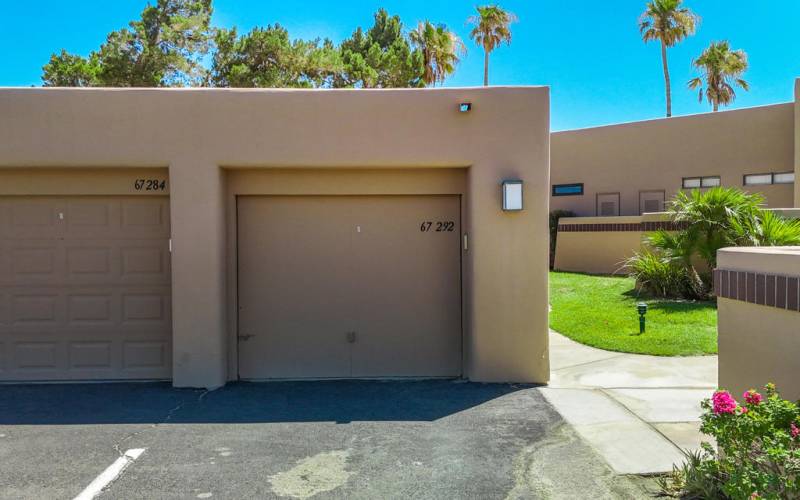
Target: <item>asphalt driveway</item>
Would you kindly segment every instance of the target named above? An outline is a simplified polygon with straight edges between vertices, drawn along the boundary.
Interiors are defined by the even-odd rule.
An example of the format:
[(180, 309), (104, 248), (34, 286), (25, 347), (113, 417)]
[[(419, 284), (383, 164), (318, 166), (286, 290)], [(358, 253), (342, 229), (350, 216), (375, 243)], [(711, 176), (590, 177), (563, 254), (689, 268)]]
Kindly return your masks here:
[(641, 498), (640, 484), (615, 475), (557, 414), (536, 387), (501, 384), (476, 384), (457, 381), (333, 381), (233, 384), (214, 392), (172, 389), (168, 384), (101, 384), (0, 386), (0, 498), (73, 498), (128, 449), (145, 449), (144, 453), (102, 492), (101, 498), (611, 498)]

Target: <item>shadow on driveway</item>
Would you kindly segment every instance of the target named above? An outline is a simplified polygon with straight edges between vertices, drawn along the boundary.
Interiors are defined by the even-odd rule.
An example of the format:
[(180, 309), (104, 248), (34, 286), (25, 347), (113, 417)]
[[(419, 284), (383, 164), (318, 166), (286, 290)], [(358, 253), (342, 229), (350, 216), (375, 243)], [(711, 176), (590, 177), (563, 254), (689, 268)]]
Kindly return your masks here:
[(175, 389), (168, 383), (118, 383), (96, 384), (22, 385), (0, 386), (0, 425), (42, 425), (172, 423), (248, 423), (393, 421), (434, 421), (532, 386), (504, 384), (482, 384), (448, 380), (428, 380), (424, 381), (333, 381), (234, 383), (214, 391)]

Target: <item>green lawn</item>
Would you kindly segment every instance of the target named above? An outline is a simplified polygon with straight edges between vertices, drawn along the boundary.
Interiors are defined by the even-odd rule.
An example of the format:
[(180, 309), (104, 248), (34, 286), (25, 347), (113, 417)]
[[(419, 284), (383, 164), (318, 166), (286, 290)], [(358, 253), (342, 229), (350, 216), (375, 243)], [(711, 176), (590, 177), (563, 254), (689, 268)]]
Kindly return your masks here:
[[(550, 325), (552, 329), (580, 343), (612, 351), (669, 356), (712, 354), (717, 353), (717, 320), (715, 303), (657, 299), (637, 295), (633, 279), (626, 277), (595, 276), (575, 273), (551, 272), (550, 277)], [(646, 302), (648, 306), (646, 334), (639, 335), (639, 325), (636, 307), (637, 302)]]

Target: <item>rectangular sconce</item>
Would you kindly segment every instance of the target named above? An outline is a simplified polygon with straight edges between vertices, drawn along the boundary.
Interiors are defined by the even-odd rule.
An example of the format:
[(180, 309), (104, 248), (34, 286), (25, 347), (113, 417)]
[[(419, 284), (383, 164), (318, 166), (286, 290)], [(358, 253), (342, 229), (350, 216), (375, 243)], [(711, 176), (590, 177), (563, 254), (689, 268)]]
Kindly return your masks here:
[(473, 105), (469, 102), (463, 102), (465, 103), (461, 103), (459, 109), (461, 113), (466, 113), (470, 111), (472, 106)]
[(523, 182), (520, 180), (507, 180), (502, 182), (503, 200), (503, 204), (502, 209), (505, 211), (519, 211), (523, 210)]

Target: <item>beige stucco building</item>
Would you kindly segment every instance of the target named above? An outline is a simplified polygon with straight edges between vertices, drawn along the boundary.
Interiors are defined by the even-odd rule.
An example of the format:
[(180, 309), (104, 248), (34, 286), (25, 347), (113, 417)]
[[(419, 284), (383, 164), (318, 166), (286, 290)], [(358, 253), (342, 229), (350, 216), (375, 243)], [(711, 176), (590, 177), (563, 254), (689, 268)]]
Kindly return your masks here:
[(779, 210), (787, 216), (796, 217), (798, 213), (787, 209), (800, 206), (800, 186), (795, 182), (800, 162), (800, 79), (795, 84), (795, 101), (790, 103), (554, 133), (551, 137), (551, 210), (568, 210), (578, 215), (560, 220), (554, 263), (556, 270), (605, 274), (621, 271), (624, 261), (640, 249), (643, 237), (653, 229), (652, 222), (665, 219), (660, 213), (677, 192), (720, 185), (763, 194), (766, 207)]
[[(546, 382), (549, 376), (547, 334), (547, 225), (549, 177), (549, 96), (546, 87), (369, 91), (25, 89), (0, 89), (0, 381), (118, 379), (172, 379), (176, 386), (216, 387), (235, 379), (462, 376), (479, 381)], [(523, 180), (524, 211), (502, 211), (501, 181)]]
[[(796, 168), (800, 165), (798, 132), (800, 127), (799, 97), (794, 102), (744, 109), (622, 124), (553, 133), (551, 140), (552, 155), (551, 164), (551, 210), (571, 210), (578, 216), (632, 216), (663, 210), (665, 201), (669, 201), (679, 190), (708, 187), (718, 185), (763, 193), (768, 207), (786, 208), (795, 206), (797, 186), (794, 181)], [(795, 94), (800, 97), (800, 79), (795, 84)]]

